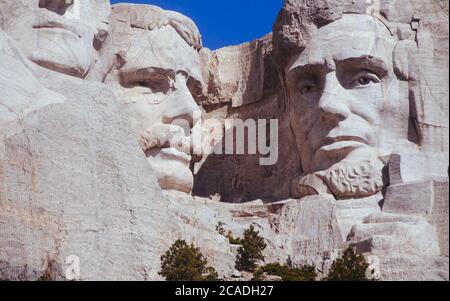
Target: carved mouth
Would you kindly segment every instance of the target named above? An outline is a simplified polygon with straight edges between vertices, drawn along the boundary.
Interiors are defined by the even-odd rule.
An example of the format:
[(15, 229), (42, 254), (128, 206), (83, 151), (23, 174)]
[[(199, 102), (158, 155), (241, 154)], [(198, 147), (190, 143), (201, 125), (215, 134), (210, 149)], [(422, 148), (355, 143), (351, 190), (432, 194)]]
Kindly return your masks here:
[(317, 151), (327, 152), (331, 152), (338, 151), (340, 152), (345, 151), (351, 151), (356, 148), (368, 145), (368, 141), (362, 137), (354, 136), (340, 136), (336, 137), (327, 137), (323, 139)]
[(175, 159), (183, 162), (187, 161), (189, 163), (191, 159), (190, 152), (191, 152), (190, 137), (184, 135), (184, 130), (180, 127), (172, 125), (163, 124), (161, 125), (157, 125), (150, 129), (141, 137), (140, 144), (147, 156), (157, 157), (158, 156), (167, 159)]
[(146, 156), (149, 157), (159, 157), (168, 160), (173, 160), (188, 164), (189, 164), (191, 160), (191, 156), (175, 148), (171, 147), (166, 147), (162, 148), (153, 148), (146, 151)]
[(321, 144), (322, 147), (325, 146), (333, 144), (339, 142), (356, 142), (368, 145), (368, 141), (365, 139), (361, 137), (355, 136), (339, 136), (337, 137), (328, 137), (324, 138)]

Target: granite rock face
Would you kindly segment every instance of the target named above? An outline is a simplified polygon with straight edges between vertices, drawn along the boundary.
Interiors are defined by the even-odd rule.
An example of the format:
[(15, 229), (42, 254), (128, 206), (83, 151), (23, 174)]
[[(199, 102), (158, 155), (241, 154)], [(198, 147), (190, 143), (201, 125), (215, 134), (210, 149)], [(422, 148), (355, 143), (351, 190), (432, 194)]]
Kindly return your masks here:
[[(448, 1), (393, 0), (369, 2), (356, 0), (322, 1), (286, 0), (270, 34), (249, 43), (212, 50), (203, 47), (200, 33), (194, 22), (181, 14), (149, 5), (111, 4), (106, 0), (54, 0), (12, 1), (0, 0), (0, 280), (68, 279), (70, 275), (82, 280), (159, 280), (160, 257), (177, 238), (197, 244), (224, 280), (244, 280), (251, 276), (234, 270), (238, 246), (232, 245), (218, 226), (238, 237), (252, 224), (266, 240), (265, 262), (315, 264), (319, 278), (326, 275), (334, 259), (349, 246), (365, 256), (383, 280), (449, 280), (448, 237)], [(210, 148), (225, 145), (228, 121), (277, 119), (278, 159), (274, 165), (260, 165), (261, 154), (194, 153), (192, 142), (199, 127)], [(217, 121), (215, 129), (203, 127), (207, 120)], [(236, 134), (231, 141), (238, 143)]]
[[(25, 105), (37, 101), (40, 97), (51, 96), (37, 106), (27, 106), (17, 118), (17, 126), (13, 132), (8, 131), (1, 141), (1, 219), (0, 278), (37, 280), (46, 271), (57, 279), (64, 279), (66, 258), (74, 254), (80, 261), (80, 275), (82, 280), (107, 279), (130, 279), (143, 280), (157, 277), (160, 254), (170, 245), (172, 235), (176, 237), (179, 229), (164, 221), (172, 220), (169, 204), (163, 197), (152, 171), (139, 151), (139, 147), (127, 126), (127, 122), (114, 95), (101, 84), (77, 79), (46, 70), (36, 65), (27, 70), (28, 61), (15, 60), (22, 69), (8, 69), (9, 73), (22, 72), (28, 75), (27, 83), (38, 85), (39, 94), (14, 90), (16, 83), (6, 82), (6, 91), (13, 90), (1, 96), (2, 104), (7, 104), (13, 99), (23, 100)], [(13, 62), (11, 57), (2, 56), (2, 63)], [(20, 112), (14, 102), (10, 112)], [(2, 115), (2, 119), (13, 114)]]

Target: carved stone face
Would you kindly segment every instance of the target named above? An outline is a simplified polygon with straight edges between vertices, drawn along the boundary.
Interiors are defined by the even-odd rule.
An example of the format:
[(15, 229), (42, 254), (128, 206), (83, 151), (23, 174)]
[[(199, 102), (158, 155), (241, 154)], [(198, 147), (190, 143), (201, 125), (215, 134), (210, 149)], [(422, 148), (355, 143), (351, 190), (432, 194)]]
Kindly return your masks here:
[(0, 11), (3, 16), (3, 22), (2, 26), (6, 33), (16, 41), (24, 54), (32, 61), (52, 70), (77, 77), (85, 77), (94, 62), (96, 48), (99, 49), (103, 40), (107, 34), (107, 26), (106, 19), (110, 10), (109, 0), (22, 0), (16, 1), (0, 0)]
[(65, 100), (64, 96), (48, 89), (41, 84), (36, 76), (31, 72), (29, 67), (33, 64), (22, 56), (17, 48), (11, 45), (11, 39), (0, 30), (0, 126), (0, 141), (21, 130), (21, 121), (24, 121), (25, 116), (50, 104), (61, 103)]
[(385, 25), (376, 19), (365, 15), (345, 15), (341, 19), (319, 29), (314, 33), (306, 48), (299, 56), (292, 59), (286, 70), (291, 124), (301, 159), (304, 174), (327, 169), (344, 159), (355, 160), (379, 155), (384, 151), (391, 151), (407, 140), (409, 105), (407, 98), (400, 95), (400, 84), (394, 72), (392, 55), (396, 42)]
[[(190, 138), (191, 130), (201, 116), (200, 110), (193, 96), (196, 89), (201, 89), (200, 80), (200, 65), (198, 52), (192, 47), (188, 45), (172, 26), (165, 26), (151, 30), (120, 26), (119, 32), (113, 30), (112, 41), (119, 66), (106, 78), (106, 84), (113, 87), (128, 113), (132, 129), (137, 137), (149, 163), (155, 172), (161, 187), (167, 190), (175, 190), (190, 193), (193, 186), (193, 177), (190, 167)], [(184, 121), (184, 124), (176, 122), (176, 120)]]

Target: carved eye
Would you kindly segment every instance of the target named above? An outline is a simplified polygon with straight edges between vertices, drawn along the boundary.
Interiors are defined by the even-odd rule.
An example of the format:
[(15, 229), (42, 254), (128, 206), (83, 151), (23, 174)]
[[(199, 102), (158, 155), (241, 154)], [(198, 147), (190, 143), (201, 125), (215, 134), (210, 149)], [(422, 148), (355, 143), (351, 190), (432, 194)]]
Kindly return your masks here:
[(170, 79), (166, 78), (155, 78), (153, 79), (149, 79), (141, 80), (134, 82), (134, 86), (140, 86), (138, 87), (148, 88), (151, 93), (162, 93), (167, 94), (170, 89), (172, 88), (172, 84)]
[(358, 79), (358, 84), (362, 86), (364, 86), (368, 85), (372, 83), (376, 83), (377, 82), (373, 79), (367, 76), (363, 76)]
[(140, 81), (135, 84), (137, 85), (139, 85), (137, 86), (148, 88), (149, 86), (148, 82)]
[(176, 75), (180, 75), (182, 76), (187, 80), (189, 77), (189, 75), (186, 71), (180, 70), (176, 73)]
[(308, 81), (310, 80), (302, 82), (299, 85), (299, 89), (301, 94), (304, 95), (316, 92), (317, 91), (317, 87), (316, 84), (312, 81)]
[(306, 86), (301, 89), (301, 93), (302, 95), (310, 93), (312, 93), (314, 89), (314, 87), (310, 85)]
[(354, 78), (354, 80), (349, 84), (350, 88), (355, 88), (369, 86), (373, 84), (377, 84), (381, 82), (381, 79), (375, 74), (369, 71), (362, 71), (357, 74)]

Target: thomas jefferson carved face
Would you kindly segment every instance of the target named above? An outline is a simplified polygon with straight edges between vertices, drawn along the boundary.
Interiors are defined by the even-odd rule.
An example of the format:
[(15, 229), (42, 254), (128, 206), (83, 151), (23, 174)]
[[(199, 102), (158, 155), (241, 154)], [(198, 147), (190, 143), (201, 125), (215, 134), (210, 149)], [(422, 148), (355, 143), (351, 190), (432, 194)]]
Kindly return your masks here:
[(393, 51), (397, 41), (382, 22), (370, 16), (362, 15), (344, 15), (341, 19), (319, 29), (314, 33), (305, 50), (298, 56), (292, 59), (286, 70), (291, 122), (300, 156), (304, 174), (325, 170), (343, 160), (354, 161), (373, 156), (380, 156), (383, 151), (390, 151), (407, 141), (409, 106), (408, 100), (399, 94), (399, 82), (394, 72), (393, 63)]
[(99, 49), (107, 34), (107, 23), (106, 19), (110, 10), (109, 0), (20, 0), (16, 1), (0, 0), (0, 13), (3, 19), (3, 24), (0, 24), (6, 33), (16, 41), (24, 54), (32, 61), (52, 70), (77, 77), (85, 77), (95, 60), (95, 51)]
[[(112, 42), (116, 56), (116, 69), (107, 76), (106, 83), (113, 87), (128, 114), (131, 126), (146, 156), (158, 179), (160, 186), (166, 190), (174, 190), (190, 193), (193, 186), (193, 177), (190, 167), (190, 139), (191, 129), (202, 116), (193, 95), (201, 91), (201, 79), (199, 55), (197, 49), (200, 45), (200, 36), (193, 22), (182, 15), (146, 5), (140, 6), (114, 6), (112, 18), (113, 25)], [(147, 20), (149, 24), (158, 20), (165, 25), (149, 29), (149, 25), (137, 27), (120, 21), (133, 14), (127, 10), (130, 9), (142, 14), (142, 20)]]
[(0, 141), (20, 131), (22, 127), (21, 123), (26, 116), (50, 104), (61, 103), (65, 100), (64, 96), (48, 89), (42, 85), (30, 69), (31, 62), (22, 56), (17, 48), (13, 46), (9, 37), (0, 30), (0, 126)]

